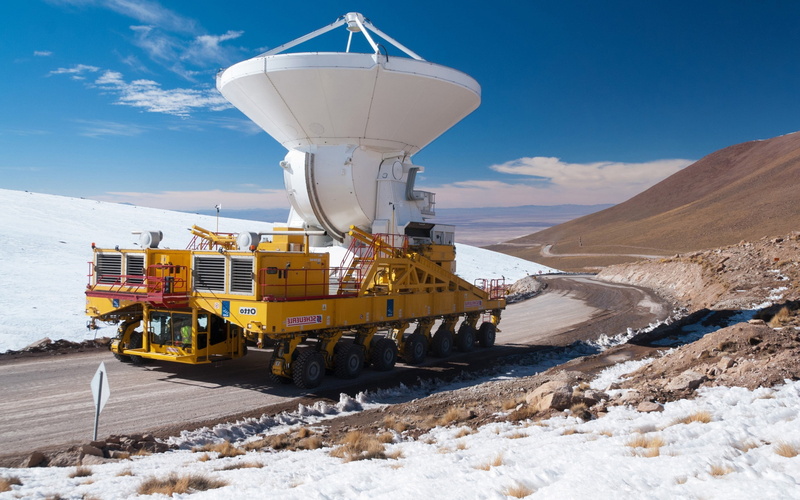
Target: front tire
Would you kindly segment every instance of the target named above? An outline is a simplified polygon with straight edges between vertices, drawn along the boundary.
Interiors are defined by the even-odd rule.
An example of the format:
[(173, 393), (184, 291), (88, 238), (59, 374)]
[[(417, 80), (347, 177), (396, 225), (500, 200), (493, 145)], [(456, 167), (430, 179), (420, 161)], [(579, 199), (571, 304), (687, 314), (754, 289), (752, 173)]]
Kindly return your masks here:
[(478, 340), (481, 347), (486, 348), (492, 347), (495, 343), (496, 333), (496, 325), (490, 322), (485, 322), (481, 324), (478, 333)]

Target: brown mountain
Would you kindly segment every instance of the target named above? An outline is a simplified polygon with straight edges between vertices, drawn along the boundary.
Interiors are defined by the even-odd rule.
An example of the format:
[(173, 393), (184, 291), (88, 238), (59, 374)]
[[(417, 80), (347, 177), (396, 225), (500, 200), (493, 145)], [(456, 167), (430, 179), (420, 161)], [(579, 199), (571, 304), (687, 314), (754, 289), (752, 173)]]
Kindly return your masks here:
[(565, 270), (582, 270), (638, 259), (637, 255), (663, 256), (712, 248), (770, 236), (784, 235), (794, 230), (800, 230), (800, 132), (761, 141), (754, 141), (731, 146), (708, 155), (631, 199), (607, 209), (489, 248)]

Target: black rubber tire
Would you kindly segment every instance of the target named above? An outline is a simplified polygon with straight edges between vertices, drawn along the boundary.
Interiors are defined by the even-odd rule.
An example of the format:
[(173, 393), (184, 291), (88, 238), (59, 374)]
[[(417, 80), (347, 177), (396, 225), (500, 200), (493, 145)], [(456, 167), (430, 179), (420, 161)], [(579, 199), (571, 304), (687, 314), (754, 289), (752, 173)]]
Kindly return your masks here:
[(116, 353), (113, 353), (113, 355), (118, 361), (126, 363), (131, 363), (132, 361), (130, 356)]
[(496, 327), (493, 323), (489, 322), (483, 322), (478, 331), (478, 340), (481, 347), (486, 348), (492, 347), (495, 343), (496, 333)]
[(377, 371), (389, 371), (395, 366), (397, 358), (397, 346), (393, 340), (385, 338), (380, 338), (373, 340), (372, 346), (371, 361), (372, 368)]
[(468, 324), (462, 323), (455, 338), (456, 347), (462, 352), (469, 352), (474, 349), (475, 345), (476, 330)]
[(358, 377), (363, 369), (364, 365), (364, 352), (362, 346), (349, 342), (337, 347), (334, 362), (334, 372), (337, 377), (345, 379), (352, 379)]
[(317, 350), (311, 349), (306, 349), (301, 352), (293, 363), (292, 368), (292, 374), (293, 380), (296, 386), (303, 389), (309, 389), (314, 388), (320, 385), (324, 377), (325, 371), (325, 363), (323, 354)]
[(442, 358), (447, 357), (452, 353), (453, 347), (453, 336), (451, 332), (442, 325), (433, 336), (432, 341), (431, 349), (434, 356)]
[(285, 385), (290, 384), (294, 381), (290, 378), (279, 375), (273, 374), (275, 373), (270, 372), (268, 377), (270, 381), (273, 385)]
[[(127, 348), (132, 349), (138, 349), (142, 348), (143, 344), (143, 336), (142, 332), (135, 331), (130, 334), (128, 343)], [(134, 355), (130, 355), (129, 357), (132, 364), (136, 366), (140, 366), (145, 365), (146, 359), (141, 356)]]
[(411, 334), (405, 339), (404, 352), (403, 358), (406, 364), (415, 365), (422, 363), (426, 357), (427, 351), (427, 339), (420, 333), (415, 332)]

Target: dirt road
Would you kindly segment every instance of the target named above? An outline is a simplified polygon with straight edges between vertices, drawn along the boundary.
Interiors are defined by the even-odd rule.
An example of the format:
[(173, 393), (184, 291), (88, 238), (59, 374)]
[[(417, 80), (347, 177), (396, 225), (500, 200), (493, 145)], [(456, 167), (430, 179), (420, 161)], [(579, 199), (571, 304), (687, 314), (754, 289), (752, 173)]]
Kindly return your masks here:
[(337, 398), (340, 392), (354, 393), (367, 388), (396, 385), (400, 381), (414, 382), (418, 377), (449, 376), (467, 368), (484, 367), (510, 355), (549, 345), (566, 345), (576, 340), (620, 333), (627, 327), (641, 327), (668, 314), (669, 310), (656, 296), (643, 289), (599, 282), (589, 277), (549, 277), (547, 291), (534, 299), (509, 306), (503, 316), (495, 347), (489, 350), (477, 349), (471, 353), (457, 353), (445, 360), (429, 358), (421, 366), (411, 367), (399, 364), (393, 372), (374, 372), (368, 369), (355, 381), (327, 377), (319, 391), (306, 393), (292, 386), (275, 386), (269, 382), (266, 372), (270, 355), (268, 351), (252, 350), (244, 359), (207, 366), (154, 363), (141, 367), (116, 362), (108, 352), (88, 352), (14, 359), (0, 359), (0, 385), (5, 390), (0, 405), (0, 441), (4, 446), (2, 454), (6, 459), (38, 449), (55, 449), (69, 443), (86, 442), (92, 437), (94, 408), (89, 384), (100, 362), (105, 362), (111, 391), (110, 398), (100, 418), (99, 435), (142, 433), (151, 431), (161, 435), (216, 422), (234, 416), (257, 415), (295, 407), (302, 398)]

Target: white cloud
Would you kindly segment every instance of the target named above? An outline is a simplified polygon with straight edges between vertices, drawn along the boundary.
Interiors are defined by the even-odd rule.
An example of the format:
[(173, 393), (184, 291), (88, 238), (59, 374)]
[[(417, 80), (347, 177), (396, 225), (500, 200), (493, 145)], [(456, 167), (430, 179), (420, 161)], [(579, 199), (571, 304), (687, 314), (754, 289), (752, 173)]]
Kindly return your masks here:
[(150, 0), (45, 0), (52, 4), (80, 7), (91, 6), (105, 8), (134, 19), (140, 22), (156, 25), (174, 31), (196, 33), (198, 29), (196, 21), (180, 15), (164, 7), (158, 2)]
[(39, 57), (48, 57), (53, 55), (53, 52), (51, 51), (34, 51), (34, 56)]
[[(248, 192), (235, 192), (218, 190), (196, 191), (165, 191), (153, 193), (149, 192), (111, 192), (101, 196), (94, 196), (93, 199), (121, 203), (130, 203), (135, 205), (172, 210), (193, 211), (213, 208), (215, 204), (221, 203), (226, 209), (238, 210), (258, 208), (262, 209), (271, 208), (287, 208), (289, 204), (285, 190), (281, 189), (259, 189)], [(203, 200), (202, 204), (197, 200)]]
[(515, 181), (493, 180), (467, 180), (426, 188), (436, 192), (437, 205), (441, 207), (475, 207), (537, 205), (620, 203), (638, 194), (690, 164), (692, 160), (675, 159), (638, 163), (600, 162), (581, 164), (566, 163), (557, 158), (534, 157), (520, 159), (489, 167), (494, 171), (524, 177)]
[(109, 70), (104, 72), (94, 83), (106, 90), (117, 94), (117, 104), (140, 108), (150, 112), (155, 112), (184, 117), (195, 111), (205, 110), (218, 111), (232, 107), (214, 88), (189, 89), (185, 88), (164, 89), (155, 81), (142, 79), (129, 82), (125, 81), (121, 73)]
[(101, 70), (99, 67), (82, 64), (77, 64), (70, 68), (60, 68), (50, 71), (47, 76), (65, 74), (74, 80), (85, 80), (85, 73), (95, 73)]
[(82, 130), (80, 135), (90, 137), (113, 136), (136, 136), (145, 132), (148, 128), (128, 123), (122, 123), (99, 120), (73, 120), (81, 126)]

